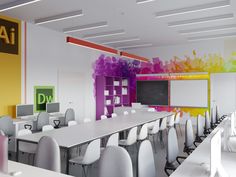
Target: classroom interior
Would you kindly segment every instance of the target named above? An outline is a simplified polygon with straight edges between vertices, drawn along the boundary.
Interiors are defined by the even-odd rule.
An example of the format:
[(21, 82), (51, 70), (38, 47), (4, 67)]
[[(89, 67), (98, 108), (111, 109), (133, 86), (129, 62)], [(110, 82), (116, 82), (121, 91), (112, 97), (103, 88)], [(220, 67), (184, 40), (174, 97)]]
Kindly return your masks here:
[(0, 0), (0, 172), (0, 177), (73, 177), (201, 177), (231, 177), (236, 176), (236, 33), (236, 1), (230, 0), (128, 0), (101, 0), (97, 1), (87, 0)]

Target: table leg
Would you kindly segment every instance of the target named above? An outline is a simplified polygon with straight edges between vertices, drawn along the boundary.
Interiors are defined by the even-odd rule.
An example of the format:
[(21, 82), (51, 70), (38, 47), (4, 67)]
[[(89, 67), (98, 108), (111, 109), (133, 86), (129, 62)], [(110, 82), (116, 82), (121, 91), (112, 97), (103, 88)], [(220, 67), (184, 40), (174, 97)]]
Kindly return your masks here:
[(69, 167), (70, 153), (70, 149), (68, 148), (66, 148), (66, 174), (69, 174)]
[(16, 162), (19, 162), (19, 141), (20, 140), (16, 139)]

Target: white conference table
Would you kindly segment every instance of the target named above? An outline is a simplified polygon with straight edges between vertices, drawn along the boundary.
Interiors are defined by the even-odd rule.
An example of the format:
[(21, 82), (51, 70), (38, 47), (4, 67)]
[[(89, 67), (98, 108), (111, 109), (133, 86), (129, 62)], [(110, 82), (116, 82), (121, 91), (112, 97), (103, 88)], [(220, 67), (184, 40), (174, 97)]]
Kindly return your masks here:
[[(210, 157), (210, 142), (211, 138), (217, 130), (217, 128), (229, 128), (228, 120), (224, 120), (215, 130), (213, 130), (211, 134), (190, 154), (187, 159), (185, 159), (181, 165), (169, 176), (171, 177), (209, 177)], [(236, 153), (228, 152), (222, 152), (222, 164), (226, 172), (228, 173), (229, 177), (235, 177), (236, 175)], [(222, 144), (224, 143), (224, 139), (222, 139)], [(202, 164), (207, 164), (207, 167), (206, 165)]]
[[(13, 172), (20, 172), (20, 174), (15, 177), (73, 177), (71, 176), (67, 175), (60, 173), (59, 173), (52, 171), (47, 170), (40, 168), (39, 168), (24, 164), (8, 160), (8, 168), (9, 174)], [(2, 177), (12, 177), (11, 175), (1, 174), (0, 175)]]
[(48, 136), (54, 138), (62, 149), (65, 149), (67, 153), (66, 168), (66, 172), (68, 175), (69, 169), (70, 149), (76, 146), (81, 145), (87, 143), (96, 139), (105, 137), (115, 133), (130, 129), (134, 127), (142, 125), (146, 123), (152, 122), (159, 119), (170, 116), (174, 113), (168, 112), (157, 112), (137, 111), (137, 113), (133, 114), (117, 116), (116, 118), (111, 118), (103, 120), (87, 123), (79, 124), (74, 126), (57, 129), (51, 131), (36, 133), (29, 135), (24, 136), (16, 137), (17, 141), (17, 161), (18, 159), (19, 151), (18, 147), (20, 141), (32, 143), (38, 143), (41, 137)]

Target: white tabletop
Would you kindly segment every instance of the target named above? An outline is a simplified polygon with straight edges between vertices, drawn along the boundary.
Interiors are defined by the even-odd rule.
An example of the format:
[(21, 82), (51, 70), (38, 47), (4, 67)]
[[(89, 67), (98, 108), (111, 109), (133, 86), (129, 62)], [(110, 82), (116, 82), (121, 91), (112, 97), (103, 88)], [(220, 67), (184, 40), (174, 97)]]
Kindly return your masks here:
[(58, 143), (60, 147), (69, 148), (100, 138), (110, 135), (114, 133), (123, 131), (124, 130), (150, 122), (172, 115), (174, 113), (166, 112), (154, 112), (140, 111), (136, 113), (124, 116), (124, 115), (99, 121), (88, 123), (79, 124), (74, 126), (57, 129), (51, 131), (45, 132), (35, 133), (35, 134), (17, 137), (18, 140), (22, 140), (26, 141), (35, 142), (35, 143), (39, 142), (40, 138), (44, 136), (49, 136), (55, 138)]
[[(211, 138), (216, 130), (216, 128), (198, 147), (194, 150), (192, 154), (191, 153), (185, 161), (176, 169), (176, 171), (171, 174), (171, 177), (209, 177), (210, 157), (210, 142)], [(228, 174), (231, 177), (232, 177), (236, 176), (236, 153), (224, 152), (222, 152), (222, 164), (225, 170)], [(218, 127), (224, 127), (226, 124), (227, 119), (226, 121), (225, 119)], [(202, 164), (207, 164), (207, 167), (206, 165)], [(223, 138), (222, 141), (223, 143)]]

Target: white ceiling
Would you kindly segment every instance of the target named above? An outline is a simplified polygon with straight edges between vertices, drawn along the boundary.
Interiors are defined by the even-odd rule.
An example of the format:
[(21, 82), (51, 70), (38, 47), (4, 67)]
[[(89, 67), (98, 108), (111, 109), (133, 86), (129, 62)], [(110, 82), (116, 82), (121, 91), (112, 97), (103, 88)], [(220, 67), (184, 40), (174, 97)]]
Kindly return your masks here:
[[(215, 2), (224, 1), (222, 0), (156, 0), (141, 4), (137, 4), (135, 0), (42, 0), (38, 2), (3, 12), (1, 14), (14, 17), (33, 23), (37, 19), (45, 18), (74, 11), (82, 10), (85, 15), (69, 19), (49, 23), (40, 25), (54, 30), (63, 32), (63, 29), (77, 26), (81, 26), (93, 23), (103, 22), (107, 22), (108, 26), (100, 28), (71, 33), (69, 35), (80, 38), (97, 33), (107, 33), (105, 32), (124, 30), (126, 33), (117, 35), (90, 39), (88, 40), (98, 43), (125, 40), (131, 38), (138, 38), (141, 40), (136, 40), (110, 44), (106, 45), (116, 48), (127, 46), (147, 44), (151, 44), (154, 46), (161, 46), (166, 45), (179, 44), (188, 42), (187, 38), (198, 37), (210, 35), (220, 35), (226, 33), (230, 34), (235, 33), (236, 28), (210, 32), (206, 32), (195, 34), (182, 35), (177, 31), (184, 30), (193, 29), (218, 26), (236, 24), (236, 0), (231, 0), (231, 6), (227, 7), (184, 14), (160, 18), (154, 18), (157, 12), (189, 7)], [(204, 23), (173, 27), (168, 27), (168, 23), (174, 22), (208, 17), (221, 15), (233, 13), (234, 17), (233, 19), (229, 19)], [(0, 5), (6, 4), (17, 0), (1, 0)]]

